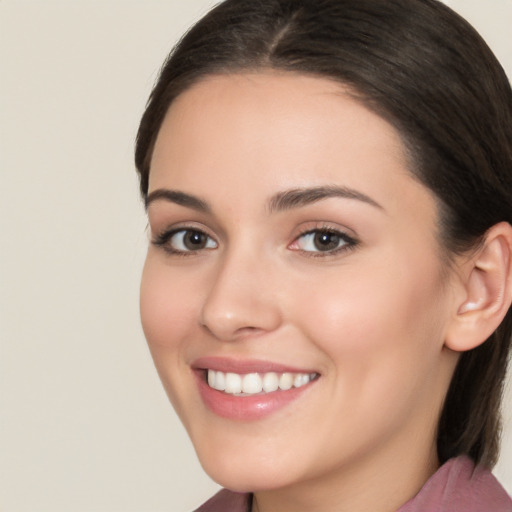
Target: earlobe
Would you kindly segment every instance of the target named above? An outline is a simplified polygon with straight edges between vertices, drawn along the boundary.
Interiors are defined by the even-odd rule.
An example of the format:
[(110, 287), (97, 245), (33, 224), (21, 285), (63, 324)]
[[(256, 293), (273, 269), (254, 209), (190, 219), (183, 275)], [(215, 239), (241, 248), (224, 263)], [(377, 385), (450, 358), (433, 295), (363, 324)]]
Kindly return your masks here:
[(471, 258), (463, 264), (463, 270), (460, 284), (463, 288), (462, 300), (456, 306), (456, 311), (445, 340), (445, 345), (452, 350), (460, 352), (470, 350), (485, 342), (496, 329), (504, 318), (512, 302), (512, 227), (505, 221), (492, 227), (487, 233), (483, 243)]

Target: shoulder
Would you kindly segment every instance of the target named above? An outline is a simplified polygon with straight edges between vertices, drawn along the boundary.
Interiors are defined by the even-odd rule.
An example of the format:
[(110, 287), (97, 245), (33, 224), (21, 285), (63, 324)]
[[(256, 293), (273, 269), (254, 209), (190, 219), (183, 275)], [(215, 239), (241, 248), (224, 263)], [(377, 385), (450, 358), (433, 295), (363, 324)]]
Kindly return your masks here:
[(224, 489), (223, 489), (216, 494), (196, 510), (195, 512), (248, 512), (250, 505), (251, 495), (247, 493), (237, 493)]
[(422, 512), (426, 510), (440, 512), (512, 512), (512, 500), (490, 471), (484, 467), (476, 466), (468, 457), (460, 456), (447, 462), (431, 477), (416, 496), (402, 507), (397, 512)]

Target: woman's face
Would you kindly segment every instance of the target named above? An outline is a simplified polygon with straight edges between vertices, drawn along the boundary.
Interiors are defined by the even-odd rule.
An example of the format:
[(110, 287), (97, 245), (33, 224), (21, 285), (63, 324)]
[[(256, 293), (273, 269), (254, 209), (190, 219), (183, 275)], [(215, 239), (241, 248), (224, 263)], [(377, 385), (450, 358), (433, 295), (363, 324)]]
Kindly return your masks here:
[(435, 426), (456, 359), (443, 345), (454, 307), (449, 278), (436, 237), (436, 203), (430, 192), (410, 175), (400, 138), (392, 126), (351, 98), (340, 85), (321, 78), (264, 72), (207, 78), (184, 93), (171, 105), (158, 136), (151, 165), (148, 210), (151, 238), (141, 286), (141, 320), (158, 372), (169, 396), (191, 438), (206, 471), (221, 484), (235, 490), (277, 489), (302, 483), (327, 481), (339, 474), (371, 468), (388, 471), (408, 460), (435, 459)]

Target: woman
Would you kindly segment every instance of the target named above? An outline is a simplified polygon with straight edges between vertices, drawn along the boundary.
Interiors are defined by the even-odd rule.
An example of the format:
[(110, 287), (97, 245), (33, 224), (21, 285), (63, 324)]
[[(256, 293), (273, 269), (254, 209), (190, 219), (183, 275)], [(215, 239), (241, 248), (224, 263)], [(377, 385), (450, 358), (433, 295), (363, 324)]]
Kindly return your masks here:
[(205, 471), (227, 489), (201, 507), (200, 511), (453, 511), (512, 510), (512, 502), (490, 472), (498, 454), (499, 410), (510, 344), (512, 288), (512, 93), (504, 72), (484, 42), (466, 22), (436, 0), (226, 0), (191, 29), (167, 59), (142, 119), (137, 140), (136, 159), (152, 237), (140, 288), (142, 325), (161, 380), (193, 443)]

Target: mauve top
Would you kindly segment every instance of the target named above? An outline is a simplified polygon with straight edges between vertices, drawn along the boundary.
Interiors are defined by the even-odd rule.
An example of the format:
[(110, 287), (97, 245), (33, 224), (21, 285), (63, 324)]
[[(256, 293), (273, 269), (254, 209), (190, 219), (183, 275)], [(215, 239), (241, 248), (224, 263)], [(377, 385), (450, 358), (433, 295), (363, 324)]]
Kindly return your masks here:
[[(446, 462), (426, 483), (416, 496), (401, 507), (397, 512), (512, 512), (512, 500), (490, 471), (480, 466), (476, 467), (470, 459), (464, 456), (460, 456)], [(195, 511), (198, 512), (250, 512), (251, 494), (235, 493), (224, 489), (218, 493)]]

